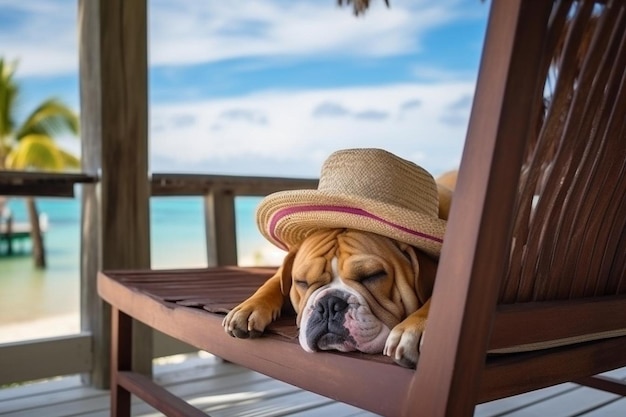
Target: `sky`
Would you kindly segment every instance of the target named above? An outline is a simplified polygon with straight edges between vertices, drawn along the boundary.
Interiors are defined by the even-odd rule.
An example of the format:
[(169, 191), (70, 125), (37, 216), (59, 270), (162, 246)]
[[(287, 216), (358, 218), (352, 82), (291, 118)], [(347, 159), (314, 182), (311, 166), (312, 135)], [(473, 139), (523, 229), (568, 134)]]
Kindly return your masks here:
[[(149, 127), (150, 171), (297, 177), (318, 177), (322, 163), (331, 152), (344, 148), (380, 147), (427, 168), (433, 175), (458, 167), (466, 132), (490, 3), (476, 0), (391, 0), (389, 9), (382, 0), (372, 0), (370, 10), (356, 18), (349, 7), (338, 7), (335, 0), (231, 0), (227, 2), (194, 0), (148, 0), (149, 50)], [(77, 25), (77, 2), (73, 0), (0, 0), (0, 55), (9, 61), (18, 60), (17, 78), (22, 92), (18, 116), (24, 117), (38, 103), (50, 97), (61, 99), (79, 112)], [(61, 145), (79, 155), (80, 140), (61, 137)]]

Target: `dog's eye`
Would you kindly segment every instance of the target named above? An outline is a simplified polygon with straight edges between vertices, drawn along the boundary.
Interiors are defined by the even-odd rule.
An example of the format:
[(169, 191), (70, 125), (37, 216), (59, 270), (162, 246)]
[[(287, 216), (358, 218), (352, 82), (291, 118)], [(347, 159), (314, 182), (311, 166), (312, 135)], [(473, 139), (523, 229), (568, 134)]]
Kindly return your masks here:
[(360, 282), (364, 284), (367, 283), (371, 283), (383, 278), (386, 276), (386, 272), (384, 270), (380, 270), (370, 274), (365, 275), (361, 277)]
[(294, 280), (294, 281), (296, 285), (297, 286), (303, 289), (307, 289), (309, 285), (308, 284), (306, 280)]

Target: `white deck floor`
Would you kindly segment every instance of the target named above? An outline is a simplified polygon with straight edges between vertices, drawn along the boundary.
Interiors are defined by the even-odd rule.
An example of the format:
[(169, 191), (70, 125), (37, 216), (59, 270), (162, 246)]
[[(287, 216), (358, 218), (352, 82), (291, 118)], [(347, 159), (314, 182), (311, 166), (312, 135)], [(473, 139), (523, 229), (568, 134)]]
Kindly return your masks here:
[[(173, 392), (213, 416), (283, 416), (287, 415), (336, 417), (359, 416), (374, 416), (371, 413), (313, 394), (204, 354), (202, 357), (192, 356), (183, 361), (156, 365), (154, 370), (155, 378)], [(55, 380), (0, 390), (0, 415), (13, 417), (26, 416), (64, 417), (68, 416), (99, 417), (109, 416), (109, 392), (82, 386), (78, 375)], [(480, 405), (476, 410), (476, 416), (514, 416), (519, 417), (550, 416), (621, 417), (626, 416), (626, 398), (574, 384), (563, 384), (558, 386)], [(138, 399), (134, 399), (133, 416), (157, 416), (161, 415)], [(615, 377), (626, 378), (626, 367), (611, 373)]]

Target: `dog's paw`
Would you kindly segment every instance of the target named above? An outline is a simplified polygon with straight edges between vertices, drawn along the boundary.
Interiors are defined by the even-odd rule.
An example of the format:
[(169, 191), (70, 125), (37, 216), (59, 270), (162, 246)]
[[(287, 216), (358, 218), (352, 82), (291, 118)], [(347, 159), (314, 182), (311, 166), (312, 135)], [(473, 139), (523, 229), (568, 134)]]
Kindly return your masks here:
[(391, 357), (399, 365), (409, 368), (415, 368), (419, 357), (420, 348), (423, 341), (424, 329), (423, 324), (402, 322), (393, 328), (387, 338), (383, 353), (387, 356)]
[(229, 312), (223, 320), (222, 324), (226, 332), (233, 337), (242, 338), (252, 338), (260, 336), (268, 325), (277, 318), (280, 312), (280, 308), (273, 308), (269, 305), (248, 300), (239, 305)]

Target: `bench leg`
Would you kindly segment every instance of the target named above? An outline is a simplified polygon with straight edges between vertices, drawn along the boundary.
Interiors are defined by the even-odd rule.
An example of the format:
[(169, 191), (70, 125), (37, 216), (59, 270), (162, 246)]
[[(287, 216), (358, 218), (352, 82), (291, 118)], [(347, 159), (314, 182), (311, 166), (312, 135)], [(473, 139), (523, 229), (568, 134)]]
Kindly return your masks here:
[(132, 318), (114, 307), (112, 307), (112, 335), (111, 358), (111, 416), (116, 417), (130, 417), (131, 409), (130, 396), (130, 392), (121, 386), (119, 382), (118, 373), (131, 370), (132, 362)]
[(592, 376), (583, 378), (573, 381), (578, 384), (601, 390), (623, 396), (626, 396), (626, 381), (620, 380), (613, 378), (601, 375)]

